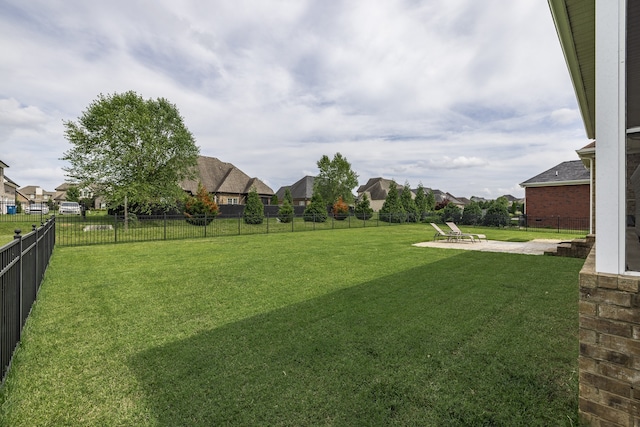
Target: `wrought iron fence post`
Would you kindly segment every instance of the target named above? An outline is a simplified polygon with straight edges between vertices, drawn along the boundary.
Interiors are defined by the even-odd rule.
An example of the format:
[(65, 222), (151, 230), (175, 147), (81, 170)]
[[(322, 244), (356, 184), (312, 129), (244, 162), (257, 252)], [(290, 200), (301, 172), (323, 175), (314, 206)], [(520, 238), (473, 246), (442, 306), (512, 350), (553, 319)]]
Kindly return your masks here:
[(114, 243), (117, 243), (117, 226), (118, 222), (117, 217), (118, 217), (117, 213), (114, 213)]
[(17, 333), (17, 338), (19, 342), (21, 335), (23, 314), (23, 282), (22, 263), (23, 259), (22, 254), (22, 242), (21, 229), (14, 229), (14, 240), (19, 240), (18, 246), (18, 266), (17, 270), (18, 274), (19, 298), (18, 304), (19, 310), (19, 317)]
[(164, 230), (164, 239), (162, 240), (167, 240), (167, 216), (166, 212), (164, 212), (163, 216), (164, 222), (163, 220)]
[(206, 239), (207, 235), (207, 230), (208, 222), (207, 213), (205, 209), (204, 218), (204, 236)]
[(242, 215), (240, 214), (238, 214), (238, 235), (242, 234), (241, 233), (241, 221)]
[(267, 213), (266, 216), (266, 231), (268, 235), (269, 233), (269, 213)]

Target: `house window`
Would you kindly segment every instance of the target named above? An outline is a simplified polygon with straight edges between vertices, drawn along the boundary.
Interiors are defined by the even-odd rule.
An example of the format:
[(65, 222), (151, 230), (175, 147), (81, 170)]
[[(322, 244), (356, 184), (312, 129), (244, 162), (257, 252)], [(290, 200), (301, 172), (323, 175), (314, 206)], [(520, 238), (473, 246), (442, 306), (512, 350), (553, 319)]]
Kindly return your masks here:
[(228, 197), (227, 200), (227, 204), (230, 205), (234, 205), (239, 204), (239, 199), (236, 197)]

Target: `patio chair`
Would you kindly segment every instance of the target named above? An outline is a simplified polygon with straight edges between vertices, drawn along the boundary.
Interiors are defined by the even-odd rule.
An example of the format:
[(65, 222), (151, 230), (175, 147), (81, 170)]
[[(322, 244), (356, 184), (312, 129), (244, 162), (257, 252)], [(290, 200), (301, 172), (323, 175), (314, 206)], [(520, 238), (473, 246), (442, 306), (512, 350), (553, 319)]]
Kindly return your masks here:
[(446, 222), (446, 225), (451, 229), (453, 233), (463, 234), (467, 234), (473, 236), (473, 238), (479, 240), (480, 242), (483, 238), (486, 242), (487, 240), (486, 235), (482, 234), (470, 233), (466, 233), (462, 232), (455, 223), (451, 222)]
[(434, 237), (434, 242), (440, 238), (444, 239), (445, 238), (449, 241), (458, 241), (465, 238), (469, 238), (472, 242), (474, 241), (473, 236), (467, 234), (461, 233), (450, 232), (446, 233), (440, 227), (434, 223), (430, 223), (432, 227), (436, 230)]

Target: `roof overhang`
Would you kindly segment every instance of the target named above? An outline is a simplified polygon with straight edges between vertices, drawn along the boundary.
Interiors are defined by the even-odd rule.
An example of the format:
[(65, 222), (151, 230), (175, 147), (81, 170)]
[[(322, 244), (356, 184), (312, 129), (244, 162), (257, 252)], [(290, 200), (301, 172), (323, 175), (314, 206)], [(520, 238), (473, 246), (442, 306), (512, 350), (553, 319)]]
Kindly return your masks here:
[(559, 181), (539, 183), (520, 183), (519, 185), (524, 188), (533, 187), (552, 187), (561, 186), (584, 185), (589, 185), (591, 181), (587, 179), (585, 180)]
[(551, 12), (579, 105), (588, 139), (595, 139), (595, 4), (595, 0), (548, 0)]

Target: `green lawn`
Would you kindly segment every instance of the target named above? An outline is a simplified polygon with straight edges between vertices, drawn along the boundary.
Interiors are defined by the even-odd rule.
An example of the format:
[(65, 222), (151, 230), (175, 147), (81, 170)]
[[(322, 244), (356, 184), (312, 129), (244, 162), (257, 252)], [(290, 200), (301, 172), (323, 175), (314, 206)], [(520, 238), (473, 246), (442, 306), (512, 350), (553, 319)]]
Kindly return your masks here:
[(282, 425), (417, 425), (422, 426), (535, 425), (577, 425), (578, 276), (583, 260), (551, 257), (418, 248), (410, 245), (433, 237), (423, 224), (345, 230), (251, 235), (83, 247), (57, 247), (0, 398), (2, 406), (0, 424), (8, 426), (111, 425), (141, 426)]

